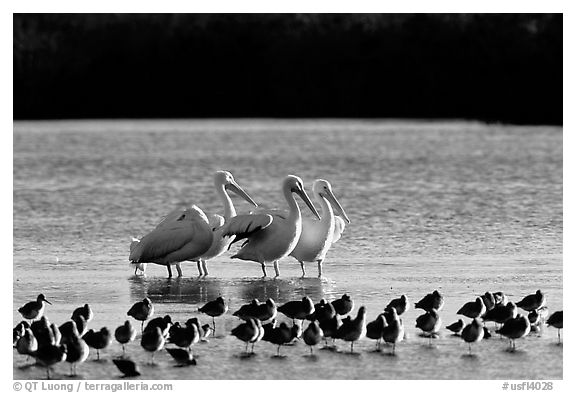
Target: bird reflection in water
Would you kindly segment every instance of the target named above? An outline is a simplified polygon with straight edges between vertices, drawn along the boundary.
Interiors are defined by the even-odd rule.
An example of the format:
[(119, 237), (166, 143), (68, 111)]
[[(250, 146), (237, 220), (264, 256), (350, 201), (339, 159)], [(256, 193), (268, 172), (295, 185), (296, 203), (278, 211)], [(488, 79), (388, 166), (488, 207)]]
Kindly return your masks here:
[(303, 280), (300, 279), (290, 280), (277, 279), (273, 280), (249, 279), (244, 279), (234, 284), (240, 287), (240, 293), (238, 297), (243, 301), (247, 302), (256, 299), (263, 301), (271, 297), (276, 303), (283, 303), (296, 298), (300, 298), (307, 296), (316, 301), (324, 297), (325, 292), (330, 292), (331, 284), (333, 283), (317, 279)]
[(215, 299), (223, 293), (223, 286), (227, 285), (225, 281), (219, 279), (205, 280), (200, 280), (184, 278), (171, 279), (152, 277), (133, 276), (129, 278), (130, 286), (130, 293), (132, 300), (148, 297), (155, 303), (176, 303), (197, 304), (206, 302)]

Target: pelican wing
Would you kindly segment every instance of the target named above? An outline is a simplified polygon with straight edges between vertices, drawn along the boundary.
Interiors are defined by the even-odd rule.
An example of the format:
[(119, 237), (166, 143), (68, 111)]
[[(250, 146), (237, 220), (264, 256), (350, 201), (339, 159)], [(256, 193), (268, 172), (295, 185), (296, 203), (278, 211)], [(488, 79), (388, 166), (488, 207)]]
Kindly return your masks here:
[(245, 215), (239, 215), (231, 218), (227, 224), (226, 222), (223, 232), (223, 236), (229, 236), (236, 235), (236, 241), (247, 237), (251, 234), (267, 227), (272, 223), (273, 217), (269, 214), (249, 214)]
[(333, 238), (332, 242), (334, 243), (338, 241), (340, 238), (345, 229), (345, 221), (339, 216), (335, 216), (335, 225), (333, 234)]
[(186, 210), (185, 208), (180, 207), (173, 210), (161, 219), (161, 220), (156, 226), (156, 228), (159, 228), (163, 226), (176, 221)]
[(205, 215), (201, 211), (197, 211), (193, 209), (187, 209), (178, 219), (174, 220), (166, 221), (141, 239), (139, 243), (132, 243), (132, 245), (129, 259), (134, 262), (149, 262), (161, 259), (172, 253), (182, 249), (190, 243), (195, 241), (198, 243), (195, 248), (203, 249), (202, 253), (206, 251), (211, 245), (211, 230)]

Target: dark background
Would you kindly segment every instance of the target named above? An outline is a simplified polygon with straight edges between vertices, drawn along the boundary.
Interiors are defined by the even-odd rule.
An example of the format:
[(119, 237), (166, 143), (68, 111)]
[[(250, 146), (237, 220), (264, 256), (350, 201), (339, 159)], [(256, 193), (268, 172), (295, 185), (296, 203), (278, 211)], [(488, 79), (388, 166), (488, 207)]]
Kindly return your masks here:
[(562, 14), (525, 14), (228, 14), (14, 14), (14, 119), (107, 118), (290, 117), (401, 118), (453, 118), (528, 124), (562, 124)]

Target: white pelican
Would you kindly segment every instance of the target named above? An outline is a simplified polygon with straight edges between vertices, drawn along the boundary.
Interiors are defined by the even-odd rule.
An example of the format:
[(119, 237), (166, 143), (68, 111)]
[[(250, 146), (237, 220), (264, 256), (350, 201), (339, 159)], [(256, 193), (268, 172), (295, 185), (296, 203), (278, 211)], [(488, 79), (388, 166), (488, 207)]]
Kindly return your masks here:
[[(315, 219), (305, 218), (302, 219), (302, 232), (296, 246), (290, 255), (300, 262), (303, 278), (305, 274), (304, 262), (318, 262), (318, 277), (322, 277), (322, 263), (326, 255), (332, 244), (339, 240), (345, 227), (345, 222), (350, 223), (349, 219), (342, 207), (334, 195), (330, 183), (322, 179), (318, 179), (314, 181), (312, 189), (314, 198), (320, 204), (322, 213), (319, 221)], [(334, 216), (333, 208), (334, 208), (340, 216)]]
[(290, 175), (283, 180), (282, 191), (289, 207), (289, 211), (275, 210), (260, 210), (254, 214), (234, 216), (225, 226), (223, 233), (224, 236), (236, 235), (234, 242), (246, 238), (247, 240), (237, 254), (231, 257), (244, 260), (260, 262), (264, 276), (266, 278), (266, 262), (273, 262), (277, 278), (279, 275), (278, 260), (290, 254), (296, 245), (302, 231), (302, 222), (301, 213), (293, 193), (297, 193), (319, 220), (319, 215), (304, 189), (302, 180), (298, 176)]
[[(202, 210), (193, 204), (191, 208), (173, 211), (153, 230), (142, 238), (138, 243), (132, 242), (129, 260), (134, 264), (153, 263), (166, 266), (168, 271), (168, 278), (172, 277), (171, 265), (187, 260), (194, 260), (209, 250), (212, 244), (213, 236), (208, 219)], [(177, 265), (178, 275), (182, 275), (179, 265)]]
[(200, 276), (207, 276), (208, 272), (206, 266), (206, 260), (214, 258), (222, 254), (227, 251), (234, 237), (223, 237), (223, 225), (237, 214), (231, 199), (226, 190), (232, 191), (256, 207), (258, 206), (253, 200), (236, 182), (230, 172), (224, 171), (217, 171), (214, 177), (214, 183), (218, 196), (224, 204), (224, 216), (217, 214), (212, 214), (208, 215), (209, 222), (213, 232), (213, 239), (210, 249), (197, 259), (197, 263)]

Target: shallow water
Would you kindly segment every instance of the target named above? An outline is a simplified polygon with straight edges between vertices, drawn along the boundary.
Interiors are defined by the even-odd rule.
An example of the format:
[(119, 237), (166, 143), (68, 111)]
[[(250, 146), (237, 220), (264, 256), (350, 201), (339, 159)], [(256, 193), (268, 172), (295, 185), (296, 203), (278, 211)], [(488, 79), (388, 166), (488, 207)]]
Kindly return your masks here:
[[(154, 301), (157, 316), (168, 314), (180, 322), (197, 315), (196, 309), (221, 294), (230, 301), (231, 311), (254, 298), (271, 297), (280, 303), (307, 295), (317, 302), (321, 297), (332, 300), (347, 292), (368, 310), (368, 320), (374, 319), (390, 299), (404, 293), (413, 301), (438, 288), (447, 300), (441, 314), (444, 326), (457, 320), (456, 311), (463, 303), (488, 290), (506, 292), (513, 302), (540, 288), (547, 295), (549, 311), (562, 310), (562, 133), (560, 128), (492, 126), (470, 123), (408, 123), (337, 121), (96, 121), (92, 122), (16, 122), (14, 133), (14, 272), (13, 323), (21, 320), (16, 308), (43, 292), (54, 305), (47, 307), (47, 317), (59, 325), (68, 319), (73, 309), (88, 302), (96, 313), (91, 328), (114, 328), (124, 322), (130, 305), (148, 295)], [(184, 278), (168, 280), (163, 266), (148, 266), (147, 277), (134, 277), (127, 261), (129, 236), (141, 236), (174, 207), (195, 203), (210, 212), (222, 211), (213, 192), (212, 175), (216, 169), (228, 169), (255, 200), (265, 207), (281, 207), (280, 181), (288, 172), (301, 176), (308, 187), (315, 178), (327, 178), (352, 221), (341, 240), (331, 248), (324, 266), (325, 280), (316, 280), (316, 265), (307, 265), (308, 278), (300, 279), (300, 265), (292, 259), (282, 260), (280, 280), (261, 279), (258, 264), (230, 259), (228, 253), (208, 263), (210, 277), (198, 281), (195, 264), (184, 264)], [(239, 323), (230, 313), (218, 319), (216, 337), (195, 347), (198, 366), (178, 369), (165, 351), (155, 355), (156, 366), (148, 365), (150, 358), (135, 341), (128, 346), (128, 354), (139, 363), (145, 379), (354, 379), (562, 379), (562, 346), (556, 345), (556, 330), (549, 327), (518, 341), (516, 353), (507, 352), (507, 340), (494, 337), (475, 345), (471, 357), (466, 344), (445, 330), (430, 348), (413, 325), (420, 311), (410, 310), (402, 317), (409, 337), (397, 347), (397, 356), (372, 352), (375, 344), (366, 338), (355, 345), (358, 356), (346, 354), (350, 346), (338, 341), (339, 352), (317, 351), (313, 358), (303, 343), (281, 349), (286, 358), (272, 358), (277, 349), (269, 343), (257, 343), (254, 358), (239, 358), (245, 345), (226, 333)], [(119, 343), (102, 352), (102, 362), (88, 361), (78, 367), (81, 379), (108, 379), (121, 375), (109, 359), (122, 353)], [(14, 379), (44, 378), (44, 369), (24, 366), (25, 358), (14, 353)], [(57, 376), (67, 378), (68, 364), (55, 366)], [(248, 211), (249, 205), (233, 196), (238, 211)]]

